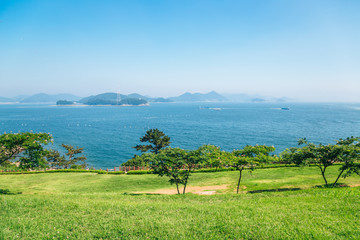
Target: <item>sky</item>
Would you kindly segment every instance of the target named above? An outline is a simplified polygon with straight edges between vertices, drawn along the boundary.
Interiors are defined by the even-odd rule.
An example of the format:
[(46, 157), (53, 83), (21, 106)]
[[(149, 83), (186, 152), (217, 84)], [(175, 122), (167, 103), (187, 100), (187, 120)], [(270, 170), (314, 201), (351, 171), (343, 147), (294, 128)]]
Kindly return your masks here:
[(305, 101), (360, 102), (360, 0), (167, 0), (102, 0), (0, 0), (0, 96), (5, 97), (43, 92), (51, 94), (68, 93), (84, 96), (106, 92), (137, 93), (152, 96), (175, 96), (187, 92), (208, 92), (214, 90), (220, 93), (244, 93), (280, 97), (284, 96)]

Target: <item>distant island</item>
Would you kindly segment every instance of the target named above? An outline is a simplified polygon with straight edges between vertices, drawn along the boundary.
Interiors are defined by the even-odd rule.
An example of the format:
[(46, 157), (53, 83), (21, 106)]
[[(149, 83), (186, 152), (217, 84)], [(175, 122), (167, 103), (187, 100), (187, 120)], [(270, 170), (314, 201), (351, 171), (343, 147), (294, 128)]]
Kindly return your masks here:
[(146, 100), (142, 99), (131, 98), (127, 98), (119, 101), (113, 100), (100, 99), (96, 99), (90, 100), (83, 104), (88, 105), (111, 105), (130, 106), (135, 106), (146, 105), (148, 102)]
[(45, 93), (41, 93), (29, 96), (27, 95), (22, 95), (11, 98), (5, 97), (0, 97), (0, 103), (43, 103), (47, 104), (68, 105), (78, 104), (91, 105), (132, 105), (136, 106), (151, 103), (189, 102), (232, 102), (255, 103), (273, 103), (292, 102), (295, 100), (284, 97), (280, 98), (268, 97), (255, 94), (256, 95), (246, 94), (220, 94), (214, 91), (207, 93), (193, 93), (187, 92), (179, 96), (166, 98), (162, 97), (152, 97), (146, 96), (136, 93), (126, 95), (112, 92), (89, 96), (84, 98), (67, 93), (51, 95)]
[(72, 101), (62, 100), (58, 100), (56, 103), (56, 105), (72, 105), (75, 103)]

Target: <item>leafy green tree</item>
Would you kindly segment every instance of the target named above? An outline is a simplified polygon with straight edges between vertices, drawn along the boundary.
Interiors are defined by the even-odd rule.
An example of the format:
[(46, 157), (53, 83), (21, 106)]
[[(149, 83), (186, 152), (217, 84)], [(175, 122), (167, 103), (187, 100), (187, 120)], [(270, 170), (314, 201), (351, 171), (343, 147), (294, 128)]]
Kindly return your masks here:
[(129, 166), (142, 167), (146, 166), (147, 167), (149, 166), (149, 162), (151, 162), (155, 156), (155, 153), (144, 153), (140, 155), (134, 155), (134, 157), (130, 159), (126, 162), (121, 165), (125, 166)]
[(203, 157), (204, 161), (203, 162), (204, 165), (211, 165), (211, 166), (216, 168), (217, 169), (227, 162), (223, 159), (227, 152), (221, 151), (220, 147), (219, 147), (212, 145), (203, 145), (199, 147), (198, 150)]
[(236, 150), (232, 151), (233, 157), (229, 159), (229, 163), (231, 166), (236, 168), (239, 172), (240, 173), (237, 186), (237, 193), (239, 193), (240, 182), (241, 182), (242, 177), (242, 173), (244, 169), (248, 169), (250, 171), (254, 171), (255, 167), (274, 160), (274, 157), (269, 154), (274, 151), (276, 149), (272, 146), (260, 145), (252, 146), (248, 145), (243, 148), (244, 149)]
[(59, 151), (51, 149), (49, 151), (48, 149), (46, 156), (48, 163), (50, 166), (51, 167), (60, 167), (60, 168), (65, 166), (66, 164), (66, 160), (65, 156), (61, 155)]
[(144, 136), (140, 138), (140, 141), (144, 143), (144, 142), (148, 142), (150, 144), (144, 145), (138, 145), (134, 147), (137, 150), (142, 152), (146, 152), (148, 151), (152, 152), (156, 154), (162, 149), (170, 145), (170, 138), (161, 131), (156, 128), (157, 129), (152, 129), (148, 130)]
[(46, 161), (45, 157), (46, 153), (44, 146), (52, 142), (52, 136), (47, 133), (40, 133), (25, 132), (21, 133), (7, 133), (0, 135), (0, 164), (14, 160), (19, 159), (21, 168), (32, 168), (43, 167), (46, 165)]
[(360, 147), (359, 138), (351, 137), (350, 138), (338, 140), (336, 144), (328, 144), (328, 145), (309, 143), (305, 138), (299, 139), (298, 145), (304, 145), (301, 147), (295, 147), (285, 150), (282, 154), (282, 158), (287, 161), (293, 163), (297, 165), (313, 165), (317, 166), (320, 170), (324, 181), (327, 186), (328, 182), (326, 175), (327, 168), (337, 163), (343, 163), (339, 170), (340, 171), (333, 185), (335, 185), (338, 181), (341, 176), (346, 177), (354, 173), (359, 174), (359, 170), (360, 164), (357, 162), (360, 158)]
[(155, 174), (157, 174), (162, 177), (167, 176), (171, 184), (175, 184), (177, 189), (177, 193), (179, 194), (181, 193), (179, 187), (180, 185), (184, 185), (183, 186), (182, 194), (185, 194), (188, 181), (192, 171), (195, 165), (199, 163), (202, 159), (198, 150), (192, 151), (187, 151), (183, 149), (177, 148), (170, 148), (170, 147), (159, 151), (155, 156), (153, 160), (150, 164), (151, 168)]
[(345, 178), (353, 174), (355, 174), (360, 175), (360, 161), (359, 163), (360, 155), (360, 138), (351, 136), (345, 139), (339, 139), (336, 144), (342, 147), (341, 158), (340, 158), (343, 165), (340, 167), (338, 176), (334, 183), (335, 186), (341, 176)]
[(66, 149), (67, 152), (64, 154), (68, 157), (67, 158), (64, 162), (64, 163), (63, 167), (66, 168), (72, 167), (74, 165), (79, 165), (83, 167), (81, 168), (85, 168), (87, 166), (86, 159), (88, 159), (84, 156), (78, 156), (76, 155), (82, 154), (84, 150), (83, 148), (75, 147), (71, 145), (68, 145), (62, 144), (62, 147)]

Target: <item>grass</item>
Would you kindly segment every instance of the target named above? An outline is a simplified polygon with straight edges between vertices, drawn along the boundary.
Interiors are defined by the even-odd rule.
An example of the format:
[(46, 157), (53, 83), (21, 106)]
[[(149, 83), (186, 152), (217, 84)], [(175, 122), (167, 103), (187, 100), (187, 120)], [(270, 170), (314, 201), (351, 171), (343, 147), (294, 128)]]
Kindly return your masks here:
[[(4, 192), (0, 194), (0, 239), (137, 239), (141, 238), (160, 239), (360, 239), (360, 186), (360, 177), (356, 176), (345, 179), (341, 179), (341, 183), (355, 187), (333, 188), (313, 188), (324, 183), (317, 168), (293, 168), (258, 169), (251, 174), (247, 172), (244, 176), (241, 190), (242, 194), (234, 194), (238, 172), (196, 173), (191, 177), (190, 186), (208, 186), (229, 184), (227, 189), (219, 190), (222, 194), (203, 196), (193, 194), (181, 195), (162, 195), (138, 194), (134, 192), (150, 192), (160, 189), (172, 188), (165, 178), (160, 178), (154, 175), (112, 175), (89, 173), (63, 173), (20, 175), (0, 175), (0, 187)], [(330, 167), (328, 173), (330, 180), (336, 179), (337, 167)], [(272, 192), (274, 189), (301, 189), (293, 191)]]

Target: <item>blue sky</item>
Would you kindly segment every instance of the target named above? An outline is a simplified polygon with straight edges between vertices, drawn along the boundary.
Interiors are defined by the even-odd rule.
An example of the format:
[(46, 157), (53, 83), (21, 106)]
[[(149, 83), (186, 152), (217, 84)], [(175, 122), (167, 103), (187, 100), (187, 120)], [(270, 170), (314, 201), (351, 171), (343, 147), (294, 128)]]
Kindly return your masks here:
[(82, 96), (110, 91), (133, 92), (155, 96), (167, 96), (178, 95), (186, 91), (195, 92), (207, 92), (213, 90), (223, 93), (255, 93), (279, 97), (284, 96), (310, 101), (360, 101), (360, 1), (356, 0), (297, 0), (232, 0), (200, 1), (196, 0), (140, 1), (133, 0), (113, 1), (36, 0), (32, 1), (0, 0), (0, 96), (11, 96), (41, 92), (54, 93), (68, 92)]

